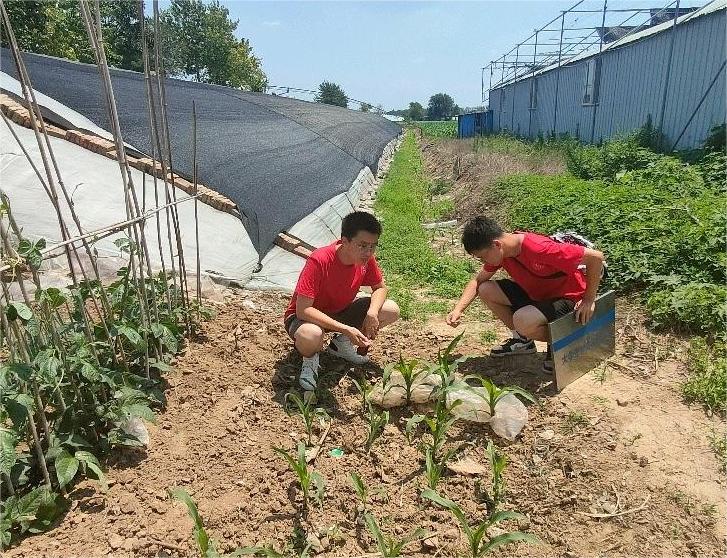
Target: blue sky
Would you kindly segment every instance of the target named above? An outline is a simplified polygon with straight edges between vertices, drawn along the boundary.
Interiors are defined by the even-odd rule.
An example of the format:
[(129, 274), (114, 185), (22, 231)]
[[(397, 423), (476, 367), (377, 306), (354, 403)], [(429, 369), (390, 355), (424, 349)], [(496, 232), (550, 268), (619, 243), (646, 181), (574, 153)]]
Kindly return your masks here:
[[(481, 68), (532, 34), (534, 29), (559, 16), (560, 12), (574, 5), (576, 0), (553, 0), (409, 1), (276, 1), (221, 0), (229, 8), (231, 17), (239, 20), (237, 35), (249, 39), (256, 55), (261, 58), (270, 84), (314, 90), (324, 79), (340, 84), (348, 96), (390, 109), (407, 108), (410, 101), (418, 101), (426, 107), (430, 95), (441, 92), (450, 93), (461, 108), (481, 105)], [(673, 0), (607, 0), (609, 9), (663, 6)], [(569, 15), (571, 26), (600, 25), (600, 13)], [(584, 0), (579, 9), (602, 10), (603, 0)], [(614, 13), (607, 16), (606, 25), (620, 24), (628, 14)], [(681, 5), (700, 5), (707, 0), (682, 0)], [(630, 20), (629, 24), (639, 24), (649, 15), (639, 16), (640, 21)], [(557, 35), (549, 35), (557, 44)]]

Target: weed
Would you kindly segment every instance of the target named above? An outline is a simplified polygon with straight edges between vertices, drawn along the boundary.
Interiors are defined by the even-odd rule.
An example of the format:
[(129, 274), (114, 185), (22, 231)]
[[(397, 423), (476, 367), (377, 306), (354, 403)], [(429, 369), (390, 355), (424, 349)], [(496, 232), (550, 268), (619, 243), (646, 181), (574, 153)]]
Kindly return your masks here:
[(727, 412), (727, 351), (724, 343), (716, 342), (711, 347), (702, 339), (697, 338), (693, 340), (690, 346), (688, 366), (690, 375), (688, 379), (682, 386), (682, 392), (686, 400), (699, 402), (707, 409), (714, 412)]
[(285, 410), (289, 417), (291, 414), (289, 399), (295, 405), (302, 418), (306, 432), (308, 446), (312, 445), (313, 426), (316, 418), (321, 426), (324, 424), (325, 420), (330, 418), (324, 409), (313, 406), (312, 400), (305, 401), (296, 394), (292, 392), (285, 394)]
[(452, 185), (451, 181), (446, 180), (441, 178), (435, 180), (430, 186), (429, 191), (431, 195), (443, 195), (448, 193), (451, 189)]
[(727, 473), (727, 440), (724, 434), (713, 430), (709, 437), (710, 446), (720, 462), (720, 471), (723, 473)]
[(639, 433), (637, 433), (632, 435), (625, 441), (624, 442), (624, 446), (633, 446), (636, 442), (637, 441), (643, 437), (643, 434)]
[(480, 338), (483, 344), (487, 345), (491, 344), (498, 340), (498, 335), (496, 331), (488, 328), (482, 331), (480, 335)]
[(566, 418), (564, 423), (562, 427), (563, 431), (567, 433), (572, 433), (576, 432), (579, 428), (583, 427), (587, 427), (590, 423), (588, 417), (583, 413), (579, 411), (571, 411)]
[(490, 515), (482, 523), (470, 523), (463, 511), (455, 502), (442, 497), (432, 489), (426, 489), (421, 493), (423, 497), (450, 511), (459, 523), (467, 538), (470, 556), (477, 558), (491, 552), (501, 546), (516, 542), (538, 543), (539, 539), (534, 535), (518, 531), (501, 533), (493, 537), (488, 537), (487, 530), (504, 521), (512, 519), (524, 519), (523, 515), (519, 513), (510, 511), (498, 511)]
[(597, 395), (593, 395), (591, 398), (594, 402), (600, 405), (606, 405), (611, 401), (607, 398), (602, 396)]
[[(303, 512), (307, 514), (309, 498), (313, 497), (321, 508), (325, 489), (325, 483), (323, 477), (317, 472), (310, 470), (306, 460), (305, 449), (305, 444), (299, 442), (297, 448), (297, 453), (295, 458), (288, 452), (281, 448), (273, 448), (273, 450), (285, 458), (291, 468), (296, 474), (298, 478), (299, 486), (303, 494)], [(311, 493), (312, 489), (316, 491)]]
[(426, 536), (426, 532), (422, 529), (418, 528), (408, 536), (400, 540), (390, 536), (385, 537), (382, 533), (375, 517), (367, 512), (364, 517), (366, 525), (376, 542), (379, 552), (383, 558), (389, 558), (401, 556), (401, 551), (409, 544)]
[(364, 444), (365, 451), (368, 453), (376, 440), (382, 435), (385, 426), (388, 424), (390, 417), (389, 411), (381, 411), (375, 410), (374, 406), (369, 401), (366, 415), (367, 423), (367, 437)]
[(483, 398), (488, 405), (490, 415), (494, 416), (497, 404), (506, 396), (510, 394), (517, 395), (535, 404), (536, 400), (534, 396), (522, 388), (515, 386), (510, 386), (499, 388), (488, 378), (477, 375), (469, 375), (465, 377), (465, 381), (470, 379), (478, 381), (483, 389), (484, 393), (473, 390), (473, 392)]

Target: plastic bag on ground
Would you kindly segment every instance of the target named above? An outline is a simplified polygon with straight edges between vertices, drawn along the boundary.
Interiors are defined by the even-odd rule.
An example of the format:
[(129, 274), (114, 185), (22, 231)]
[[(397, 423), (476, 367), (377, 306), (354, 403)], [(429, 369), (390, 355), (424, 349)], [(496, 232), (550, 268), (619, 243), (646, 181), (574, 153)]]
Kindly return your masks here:
[[(381, 382), (375, 385), (372, 390), (369, 399), (372, 403), (383, 408), (392, 408), (406, 405), (406, 389), (403, 376), (399, 372), (394, 371), (385, 386)], [(412, 385), (410, 402), (413, 404), (423, 404), (433, 400), (432, 394), (435, 388), (441, 384), (441, 378), (437, 375), (423, 372), (414, 379)]]
[(529, 419), (528, 411), (524, 404), (513, 394), (507, 394), (499, 400), (495, 408), (495, 416), (490, 415), (484, 388), (470, 387), (460, 384), (449, 391), (447, 395), (448, 405), (452, 405), (457, 399), (462, 402), (453, 408), (452, 412), (461, 419), (481, 423), (487, 423), (497, 435), (513, 442)]
[(125, 434), (135, 437), (138, 441), (146, 447), (148, 447), (150, 442), (149, 432), (141, 418), (137, 417), (129, 417), (124, 423), (120, 425), (121, 428)]

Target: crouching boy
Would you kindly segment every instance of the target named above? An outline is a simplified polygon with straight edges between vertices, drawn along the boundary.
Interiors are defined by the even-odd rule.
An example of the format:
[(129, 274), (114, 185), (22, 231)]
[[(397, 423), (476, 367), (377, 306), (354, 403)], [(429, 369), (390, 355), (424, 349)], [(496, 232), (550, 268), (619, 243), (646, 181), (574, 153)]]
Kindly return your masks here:
[[(374, 255), (381, 232), (381, 224), (371, 213), (357, 211), (346, 216), (342, 221), (341, 238), (329, 245), (315, 250), (309, 257), (300, 275), (293, 295), (284, 316), (285, 329), (303, 358), (299, 382), (304, 390), (316, 389), (319, 365), (319, 352), (323, 349), (325, 332), (336, 332), (326, 349), (329, 353), (355, 364), (368, 363), (367, 351), (381, 328), (394, 322), (399, 318), (399, 308), (394, 301), (387, 299), (388, 290)], [(369, 286), (372, 290), (371, 296), (356, 298), (361, 286)]]

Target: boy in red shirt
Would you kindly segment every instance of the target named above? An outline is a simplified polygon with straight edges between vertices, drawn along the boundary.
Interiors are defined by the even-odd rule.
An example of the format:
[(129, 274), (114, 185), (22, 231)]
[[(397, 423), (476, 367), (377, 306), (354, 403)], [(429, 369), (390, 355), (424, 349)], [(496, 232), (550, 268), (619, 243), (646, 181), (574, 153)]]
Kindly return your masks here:
[[(490, 351), (493, 357), (532, 353), (536, 351), (534, 340), (548, 341), (547, 324), (575, 309), (575, 319), (583, 324), (587, 323), (595, 311), (595, 301), (603, 267), (604, 256), (602, 252), (578, 245), (557, 242), (545, 236), (529, 232), (505, 233), (498, 223), (486, 217), (476, 217), (465, 226), (462, 239), (465, 250), (483, 263), (483, 267), (465, 288), (461, 298), (447, 317), (447, 323), (454, 328), (458, 326), (463, 312), (477, 296), (494, 314), (511, 329), (512, 337)], [(511, 279), (490, 280), (499, 268), (505, 268)], [(548, 372), (553, 372), (552, 356), (549, 347), (543, 369)]]
[[(299, 382), (305, 391), (316, 388), (319, 363), (319, 352), (323, 349), (325, 332), (336, 332), (326, 351), (355, 364), (363, 364), (369, 360), (365, 353), (381, 327), (391, 324), (399, 318), (399, 308), (395, 302), (387, 299), (388, 290), (374, 255), (382, 228), (380, 222), (370, 213), (358, 211), (345, 216), (342, 222), (341, 239), (314, 251), (309, 257), (299, 277), (296, 288), (284, 316), (285, 329), (303, 358)], [(371, 286), (372, 296), (355, 298), (361, 286)]]

